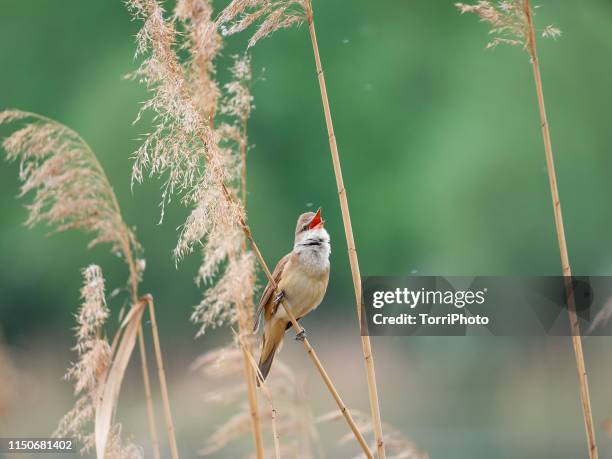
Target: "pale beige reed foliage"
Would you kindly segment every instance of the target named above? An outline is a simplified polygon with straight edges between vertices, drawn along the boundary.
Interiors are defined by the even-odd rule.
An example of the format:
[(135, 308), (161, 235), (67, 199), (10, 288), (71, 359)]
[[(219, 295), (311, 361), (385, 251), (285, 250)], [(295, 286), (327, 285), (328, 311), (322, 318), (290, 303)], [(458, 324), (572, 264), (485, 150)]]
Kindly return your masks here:
[(222, 12), (218, 17), (217, 21), (224, 35), (232, 35), (243, 31), (252, 25), (257, 23), (257, 28), (249, 40), (248, 47), (252, 47), (260, 40), (267, 37), (277, 30), (288, 28), (302, 23), (306, 20), (307, 0), (233, 0)]
[[(198, 336), (209, 328), (238, 322), (242, 334), (248, 334), (251, 327), (252, 296), (255, 288), (255, 260), (237, 223), (245, 218), (243, 207), (246, 197), (246, 124), (253, 104), (249, 88), (251, 75), (248, 57), (236, 58), (232, 71), (235, 79), (220, 90), (216, 80), (216, 59), (222, 46), (222, 41), (212, 17), (212, 6), (208, 0), (179, 0), (174, 11), (174, 22), (165, 21), (159, 3), (154, 1), (131, 2), (133, 11), (146, 21), (138, 44), (146, 46), (148, 54), (138, 72), (143, 77), (153, 95), (149, 106), (163, 122), (152, 144), (159, 146), (162, 139), (188, 158), (176, 164), (180, 169), (186, 165), (190, 167), (183, 178), (188, 178), (179, 187), (182, 203), (192, 209), (181, 230), (174, 254), (177, 262), (196, 248), (202, 247), (202, 262), (196, 278), (197, 284), (206, 286), (201, 302), (196, 306), (191, 318), (199, 327)], [(255, 380), (246, 360), (243, 368), (247, 384), (253, 434), (258, 457), (264, 457), (257, 404)], [(174, 109), (173, 103), (182, 103), (189, 108), (189, 118)], [(167, 77), (172, 77), (172, 90), (176, 100), (167, 97)], [(175, 189), (165, 185), (162, 195), (162, 202), (166, 201)], [(147, 157), (149, 137), (136, 157)], [(151, 157), (163, 158), (163, 152), (153, 147)], [(168, 183), (179, 177), (170, 166)], [(151, 172), (163, 175), (165, 170), (152, 167)], [(180, 140), (194, 135), (189, 144)], [(150, 69), (162, 69), (158, 76)], [(176, 50), (186, 57), (179, 60)], [(228, 199), (229, 194), (243, 199)], [(134, 167), (141, 167), (137, 160)]]
[[(475, 4), (455, 3), (461, 14), (468, 13), (473, 13), (477, 15), (481, 21), (489, 24), (490, 28), (489, 33), (492, 37), (486, 48), (493, 48), (500, 44), (506, 44), (520, 46), (527, 49), (529, 40), (529, 26), (524, 11), (523, 0), (510, 0), (495, 2), (486, 0), (482, 0)], [(561, 34), (561, 30), (551, 25), (547, 25), (541, 32), (543, 37), (558, 38)]]
[[(202, 263), (198, 272), (197, 282), (211, 285), (204, 293), (203, 298), (192, 314), (192, 320), (200, 325), (199, 335), (208, 327), (235, 323), (240, 312), (238, 305), (251, 305), (255, 286), (255, 258), (250, 250), (245, 250), (246, 242), (242, 231), (234, 221), (224, 219), (208, 232), (206, 243), (202, 249)], [(239, 57), (235, 55), (231, 70), (233, 79), (224, 86), (223, 96), (220, 101), (217, 118), (219, 123), (216, 129), (218, 141), (218, 150), (222, 155), (231, 159), (227, 163), (227, 185), (231, 192), (240, 199), (246, 199), (246, 152), (248, 145), (246, 126), (252, 107), (252, 98), (249, 87), (251, 79), (250, 61), (248, 56)], [(189, 228), (191, 224), (192, 212), (185, 227)], [(207, 199), (203, 198), (198, 207)]]
[[(427, 454), (419, 450), (415, 443), (404, 435), (401, 431), (391, 424), (383, 423), (385, 435), (386, 454), (389, 459), (430, 459)], [(353, 409), (354, 417), (364, 435), (371, 437), (371, 448), (376, 449), (373, 426), (369, 415)], [(336, 421), (342, 418), (336, 411), (319, 416), (316, 420), (316, 424), (325, 424)], [(347, 444), (352, 438), (352, 434), (346, 434), (339, 439), (338, 443), (342, 445)], [(352, 459), (361, 459), (365, 457), (363, 454), (359, 454)]]
[[(151, 98), (143, 104), (141, 111), (151, 110), (154, 114), (154, 131), (146, 136), (142, 145), (136, 153), (132, 176), (134, 181), (141, 182), (145, 173), (163, 178), (162, 204), (168, 202), (176, 192), (187, 206), (196, 206), (203, 198), (207, 198), (207, 205), (198, 209), (202, 218), (193, 218), (192, 227), (185, 227), (174, 254), (179, 258), (192, 250), (194, 245), (221, 219), (242, 212), (238, 206), (233, 206), (221, 197), (220, 186), (227, 179), (225, 163), (227, 159), (220, 154), (217, 148), (217, 138), (208, 118), (202, 115), (203, 109), (197, 106), (192, 93), (194, 76), (193, 72), (196, 67), (201, 70), (202, 61), (188, 60), (187, 71), (177, 55), (177, 50), (181, 48), (180, 38), (173, 21), (166, 20), (162, 6), (155, 0), (131, 0), (126, 3), (134, 18), (142, 20), (143, 25), (137, 36), (137, 57), (142, 57), (143, 61), (133, 75), (145, 84), (151, 94)], [(205, 89), (206, 94), (215, 93), (210, 87)], [(185, 6), (177, 14), (185, 14)], [(196, 221), (203, 226), (196, 227)], [(211, 113), (205, 109), (203, 113)]]
[[(164, 205), (178, 192), (189, 203), (193, 202), (192, 194), (196, 188), (209, 185), (200, 183), (202, 178), (201, 172), (203, 163), (207, 155), (207, 144), (214, 144), (214, 134), (202, 116), (190, 93), (192, 86), (176, 53), (180, 46), (178, 42), (179, 36), (173, 22), (165, 19), (163, 8), (156, 0), (131, 0), (126, 2), (133, 18), (142, 20), (143, 25), (136, 37), (136, 57), (142, 58), (141, 66), (131, 75), (145, 85), (153, 96), (141, 106), (141, 113), (150, 110), (154, 113), (154, 131), (145, 136), (143, 143), (136, 153), (132, 174), (133, 181), (141, 182), (146, 172), (153, 176), (164, 177), (164, 183), (162, 189), (162, 218)], [(215, 176), (215, 182), (223, 179), (223, 167), (216, 167), (211, 172), (222, 176)]]
[(204, 118), (209, 118), (212, 123), (220, 93), (216, 80), (216, 73), (215, 60), (221, 50), (223, 43), (216, 26), (212, 20), (213, 8), (211, 3), (207, 0), (178, 0), (174, 12), (174, 16), (184, 28), (183, 40), (179, 47), (188, 52), (188, 60), (183, 65), (185, 69), (185, 75), (194, 104)]
[[(231, 453), (231, 444), (238, 441), (251, 431), (249, 405), (240, 402), (247, 390), (243, 380), (243, 354), (235, 342), (229, 345), (207, 352), (194, 361), (190, 369), (199, 373), (207, 381), (214, 381), (216, 389), (205, 393), (204, 403), (211, 404), (236, 406), (240, 410), (224, 422), (215, 430), (199, 453), (205, 456), (217, 453), (223, 450), (227, 455)], [(317, 429), (302, 388), (303, 384), (283, 362), (279, 361), (276, 365), (277, 370), (265, 382), (274, 398), (275, 421), (280, 443), (281, 458), (299, 458), (304, 459), (317, 457), (319, 438)], [(272, 428), (272, 410), (261, 408), (260, 416), (265, 426)], [(270, 445), (266, 449), (273, 452), (274, 448)]]
[[(202, 261), (196, 281), (209, 286), (192, 315), (192, 320), (200, 325), (199, 335), (208, 328), (236, 322), (236, 302), (247, 302), (254, 286), (255, 261), (250, 251), (243, 251), (244, 237), (236, 223), (243, 210), (238, 202), (228, 202), (224, 195), (224, 184), (234, 195), (239, 195), (244, 166), (240, 153), (247, 140), (243, 126), (250, 112), (252, 101), (248, 88), (250, 73), (248, 58), (237, 58), (233, 68), (234, 80), (226, 86), (223, 98), (215, 78), (215, 62), (222, 45), (215, 23), (211, 21), (212, 8), (206, 0), (182, 0), (177, 3), (174, 16), (178, 21), (168, 21), (160, 4), (153, 0), (127, 2), (134, 16), (145, 22), (137, 37), (137, 54), (145, 59), (135, 74), (147, 85), (153, 96), (142, 108), (155, 112), (156, 127), (137, 152), (133, 175), (134, 181), (141, 181), (145, 170), (151, 174), (165, 177), (161, 202), (167, 202), (175, 191), (179, 192), (183, 203), (192, 209), (181, 230), (174, 255), (178, 261), (198, 247), (202, 247)], [(188, 56), (181, 62), (176, 51), (181, 49)], [(176, 30), (177, 24), (183, 27), (183, 34)]]
[[(101, 269), (95, 265), (91, 265), (83, 270), (84, 281), (81, 291), (82, 304), (76, 316), (77, 325), (75, 329), (76, 343), (73, 349), (77, 352), (78, 359), (66, 372), (65, 379), (73, 381), (76, 400), (74, 407), (62, 418), (57, 429), (53, 435), (57, 437), (74, 437), (83, 445), (82, 454), (89, 452), (94, 446), (93, 425), (96, 407), (99, 403), (106, 375), (111, 362), (111, 347), (104, 333), (104, 327), (110, 313), (105, 301), (105, 284)], [(109, 442), (105, 457), (109, 459), (133, 459), (142, 458), (143, 454), (139, 447), (130, 442), (123, 444), (120, 437), (121, 427), (117, 423), (111, 430)]]

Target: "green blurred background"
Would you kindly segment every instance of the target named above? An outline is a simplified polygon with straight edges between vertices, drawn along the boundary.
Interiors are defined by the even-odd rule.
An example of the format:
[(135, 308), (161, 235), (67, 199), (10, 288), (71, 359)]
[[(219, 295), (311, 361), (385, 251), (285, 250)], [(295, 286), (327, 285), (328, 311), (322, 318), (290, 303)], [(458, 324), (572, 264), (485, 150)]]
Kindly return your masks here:
[[(511, 275), (559, 274), (560, 268), (532, 75), (527, 54), (516, 48), (485, 49), (488, 28), (472, 16), (460, 17), (450, 1), (411, 0), (357, 1), (315, 1), (316, 21), (362, 274)], [(229, 338), (225, 329), (197, 340), (188, 316), (202, 294), (193, 281), (200, 260), (197, 253), (176, 266), (170, 254), (187, 211), (176, 205), (168, 206), (164, 223), (159, 225), (159, 181), (150, 180), (130, 191), (131, 157), (148, 125), (132, 123), (147, 93), (135, 82), (121, 79), (136, 67), (133, 38), (140, 24), (131, 21), (121, 1), (43, 0), (0, 1), (0, 108), (18, 108), (44, 114), (74, 128), (93, 146), (115, 189), (127, 222), (135, 226), (148, 262), (142, 289), (155, 296), (162, 336), (177, 381), (188, 377), (188, 363), (200, 352)], [(587, 457), (571, 350), (568, 339), (436, 338), (374, 339), (385, 416), (434, 458)], [(324, 361), (329, 363), (349, 401), (367, 409), (347, 253), (307, 28), (283, 31), (260, 43), (253, 51), (255, 109), (249, 125), (252, 148), (248, 159), (249, 219), (262, 252), (271, 265), (291, 248), (295, 218), (309, 207), (322, 205), (333, 243), (331, 284), (324, 304), (305, 324)], [(577, 2), (541, 0), (536, 20), (540, 27), (552, 23), (563, 30), (561, 39), (538, 41), (571, 262), (576, 275), (612, 273), (612, 211), (608, 208), (612, 191), (612, 36), (612, 3), (608, 0)], [(110, 290), (123, 284), (126, 273), (122, 262), (101, 248), (85, 250), (87, 238), (77, 232), (46, 237), (46, 228), (24, 229), (26, 200), (16, 200), (18, 166), (0, 163), (0, 328), (15, 367), (43, 393), (37, 403), (53, 403), (48, 419), (34, 421), (22, 412), (0, 424), (0, 434), (47, 434), (70, 401), (70, 387), (58, 381), (70, 358), (72, 317), (79, 303), (80, 269), (93, 261), (103, 267)], [(612, 456), (612, 444), (599, 425), (612, 412), (610, 339), (585, 340), (601, 450)], [(184, 419), (184, 457), (189, 457), (219, 420), (206, 418), (204, 404)], [(319, 412), (333, 408), (299, 347), (288, 345), (286, 352), (310, 380)], [(245, 35), (229, 39), (221, 63), (244, 47)], [(139, 441), (146, 444), (146, 428), (128, 425)], [(177, 392), (178, 406), (193, 406)], [(342, 448), (328, 457), (351, 457)], [(110, 303), (117, 311), (122, 299)]]

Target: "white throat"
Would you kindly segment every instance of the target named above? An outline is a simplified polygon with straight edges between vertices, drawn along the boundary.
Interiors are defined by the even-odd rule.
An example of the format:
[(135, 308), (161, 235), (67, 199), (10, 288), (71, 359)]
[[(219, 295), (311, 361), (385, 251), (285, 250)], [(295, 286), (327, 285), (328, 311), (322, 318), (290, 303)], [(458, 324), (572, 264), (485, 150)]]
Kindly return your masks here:
[(329, 257), (331, 252), (330, 237), (327, 231), (323, 228), (317, 228), (305, 232), (300, 239), (294, 243), (294, 253), (298, 254), (299, 258), (307, 269), (313, 272), (320, 272), (329, 268)]

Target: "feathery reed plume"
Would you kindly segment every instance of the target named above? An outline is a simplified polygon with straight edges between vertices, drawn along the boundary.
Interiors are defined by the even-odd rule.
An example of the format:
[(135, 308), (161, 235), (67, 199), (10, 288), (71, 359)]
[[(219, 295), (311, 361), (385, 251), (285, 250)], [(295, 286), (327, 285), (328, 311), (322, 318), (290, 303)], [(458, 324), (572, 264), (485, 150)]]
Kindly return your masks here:
[[(276, 1), (256, 0), (233, 0), (219, 16), (217, 20), (227, 35), (242, 31), (252, 24), (259, 22), (257, 30), (250, 38), (248, 48), (252, 47), (261, 39), (280, 29), (307, 21), (311, 41), (320, 90), (333, 165), (342, 215), (355, 294), (356, 310), (359, 325), (361, 326), (361, 298), (362, 294), (361, 279), (356, 248), (353, 234), (346, 190), (344, 185), (338, 149), (332, 121), (331, 112), (316, 34), (311, 0), (280, 0)], [(384, 459), (385, 451), (373, 354), (369, 336), (361, 336), (362, 350), (366, 372), (371, 413), (375, 432), (378, 457)]]
[[(144, 168), (149, 167), (154, 175), (168, 175), (162, 189), (162, 203), (166, 202), (175, 190), (182, 192), (184, 203), (196, 206), (189, 218), (181, 236), (184, 241), (182, 253), (186, 253), (197, 243), (205, 239), (212, 228), (224, 220), (231, 221), (242, 230), (272, 287), (276, 289), (277, 285), (254, 240), (243, 207), (226, 183), (227, 171), (217, 143), (216, 132), (209, 120), (203, 119), (195, 108), (180, 60), (174, 51), (178, 34), (172, 22), (165, 21), (163, 10), (157, 0), (128, 0), (128, 6), (134, 16), (144, 20), (144, 25), (138, 36), (138, 54), (148, 53), (143, 64), (136, 73), (154, 95), (144, 106), (154, 110), (157, 115), (158, 125), (154, 132), (148, 136), (137, 154), (133, 176), (137, 181), (141, 179)], [(308, 340), (304, 339), (302, 343), (364, 452), (371, 456), (365, 440), (358, 430), (349, 412)], [(296, 332), (302, 331), (285, 298), (281, 303)], [(200, 167), (205, 161), (206, 167), (203, 172)]]
[[(212, 8), (208, 0), (181, 0), (176, 5), (175, 16), (184, 27), (186, 38), (180, 47), (188, 52), (188, 61), (184, 64), (187, 86), (201, 117), (215, 130), (218, 154), (226, 171), (225, 182), (236, 196), (241, 196), (244, 207), (246, 192), (246, 126), (252, 106), (252, 98), (249, 87), (251, 76), (249, 56), (236, 57), (232, 70), (233, 80), (224, 87), (223, 98), (215, 78), (216, 69), (214, 61), (223, 44), (215, 23), (211, 20)], [(255, 286), (255, 261), (252, 253), (246, 250), (246, 242), (240, 228), (229, 219), (219, 219), (218, 223), (206, 229), (200, 229), (201, 223), (211, 220), (202, 220), (202, 212), (215, 213), (214, 200), (209, 200), (205, 190), (197, 189), (195, 210), (184, 227), (175, 253), (177, 257), (192, 248), (194, 233), (198, 240), (204, 232), (207, 236), (202, 251), (202, 262), (196, 280), (197, 284), (207, 284), (202, 301), (196, 307), (192, 315), (192, 321), (200, 325), (198, 335), (203, 334), (207, 328), (238, 322), (241, 335), (246, 336), (252, 332), (252, 298)], [(243, 364), (251, 416), (251, 424), (257, 457), (263, 459), (264, 455), (261, 427), (258, 412), (255, 378), (245, 351)], [(211, 202), (214, 208), (206, 209)]]
[[(92, 234), (93, 238), (89, 246), (105, 243), (110, 244), (112, 251), (123, 258), (129, 269), (128, 286), (133, 304), (137, 301), (139, 284), (145, 265), (144, 259), (138, 258), (142, 250), (133, 233), (123, 220), (117, 200), (110, 184), (98, 160), (90, 147), (76, 132), (57, 122), (41, 115), (17, 110), (0, 111), (0, 123), (20, 122), (26, 124), (3, 141), (8, 161), (20, 161), (21, 196), (34, 191), (33, 203), (28, 206), (29, 214), (26, 224), (30, 226), (43, 222), (55, 227), (55, 231), (64, 231), (70, 229), (82, 229)], [(141, 346), (144, 384), (151, 435), (155, 457), (159, 458), (154, 421), (154, 416), (144, 346)], [(122, 376), (114, 380), (120, 386)], [(108, 418), (108, 430), (112, 423)]]
[[(218, 326), (224, 324), (233, 324), (240, 319), (240, 314), (247, 314), (250, 309), (241, 306), (251, 304), (255, 285), (255, 260), (251, 251), (246, 250), (244, 234), (234, 221), (222, 220), (219, 224), (207, 230), (207, 239), (202, 251), (203, 262), (199, 269), (197, 283), (211, 284), (214, 278), (216, 283), (205, 291), (202, 301), (195, 309), (191, 319), (202, 326), (197, 334), (203, 334), (208, 326)], [(246, 127), (252, 106), (252, 98), (249, 87), (251, 79), (250, 61), (248, 56), (240, 57), (236, 56), (231, 69), (233, 80), (225, 85), (224, 92), (219, 108), (219, 125), (216, 129), (218, 141), (218, 152), (227, 158), (226, 165), (226, 183), (234, 196), (245, 197), (246, 169), (246, 150), (248, 142), (246, 135)], [(248, 332), (252, 317), (245, 317), (244, 324), (248, 327), (240, 333)], [(217, 274), (224, 262), (223, 273)], [(189, 228), (192, 222), (188, 221), (184, 228)], [(200, 222), (201, 218), (195, 218), (193, 223)]]
[[(277, 365), (278, 370), (266, 380), (264, 393), (271, 409), (261, 411), (260, 417), (271, 430), (275, 454), (284, 457), (295, 457), (298, 450), (300, 459), (314, 457), (314, 445), (318, 443), (318, 435), (312, 414), (308, 408), (300, 383), (288, 367), (280, 360)], [(236, 402), (247, 389), (244, 384), (231, 382), (240, 380), (242, 368), (242, 352), (238, 346), (243, 337), (237, 336), (238, 342), (203, 354), (192, 365), (192, 370), (200, 372), (207, 380), (212, 379), (222, 382), (216, 385), (219, 389), (207, 393), (205, 399), (207, 403), (227, 404)], [(222, 424), (209, 438), (205, 446), (199, 452), (203, 455), (213, 454), (225, 448), (232, 442), (249, 432), (249, 415), (247, 406), (242, 406), (239, 412)], [(250, 364), (257, 366), (250, 350), (248, 356)], [(275, 399), (270, 399), (273, 392)], [(246, 350), (243, 343), (242, 351)]]
[[(147, 86), (153, 96), (142, 105), (140, 113), (151, 109), (155, 114), (153, 132), (148, 134), (135, 155), (132, 177), (135, 182), (142, 182), (145, 171), (154, 176), (165, 177), (162, 189), (162, 210), (176, 192), (182, 195), (184, 202), (189, 205), (199, 202), (206, 194), (211, 208), (219, 207), (222, 211), (225, 204), (218, 190), (218, 183), (225, 179), (223, 158), (218, 155), (208, 154), (207, 148), (216, 143), (215, 134), (208, 124), (209, 120), (201, 116), (201, 110), (207, 110), (198, 107), (190, 92), (193, 87), (176, 53), (178, 35), (173, 22), (165, 20), (163, 7), (155, 0), (127, 0), (127, 6), (134, 19), (142, 19), (143, 25), (136, 37), (137, 46), (136, 57), (143, 57), (142, 65), (131, 75)], [(217, 223), (216, 215), (225, 216), (228, 212), (220, 212), (206, 216), (211, 222), (200, 228), (192, 227), (185, 234), (175, 253), (178, 257), (188, 253), (209, 227)], [(206, 176), (201, 173), (205, 159), (208, 160)], [(195, 61), (191, 61), (190, 69), (194, 71)], [(179, 9), (179, 14), (184, 14), (185, 9)]]
[[(83, 270), (84, 283), (81, 292), (82, 304), (76, 316), (77, 325), (75, 329), (76, 343), (73, 349), (77, 352), (78, 360), (67, 371), (65, 379), (74, 381), (76, 401), (74, 406), (61, 420), (53, 436), (60, 437), (74, 437), (83, 445), (81, 453), (89, 452), (95, 443), (92, 429), (96, 408), (99, 403), (112, 356), (111, 346), (104, 336), (104, 326), (110, 314), (105, 298), (105, 284), (101, 269), (94, 264)], [(134, 459), (144, 457), (138, 447), (129, 442), (123, 446), (120, 438), (121, 426), (116, 424), (111, 431), (109, 443), (113, 448), (108, 448), (104, 457), (110, 459)]]
[(231, 35), (243, 31), (254, 23), (258, 23), (257, 29), (248, 42), (248, 48), (252, 47), (260, 40), (281, 29), (288, 28), (294, 25), (298, 25), (306, 20), (305, 9), (305, 0), (234, 0), (222, 11), (217, 20), (224, 35)]
[(214, 61), (223, 46), (222, 40), (212, 19), (213, 8), (209, 0), (178, 0), (173, 14), (183, 26), (185, 30), (184, 42), (180, 45), (182, 49), (187, 51), (189, 56), (188, 60), (184, 65), (186, 78), (194, 104), (203, 118), (213, 120), (220, 95), (219, 89), (215, 79), (216, 70)]
[[(531, 54), (529, 49), (530, 43), (530, 32), (531, 26), (524, 9), (523, 0), (508, 0), (495, 3), (488, 0), (482, 0), (473, 5), (461, 3), (455, 4), (461, 14), (470, 13), (476, 14), (482, 22), (488, 23), (490, 27), (489, 34), (493, 37), (487, 44), (487, 48), (494, 48), (500, 44), (506, 44), (514, 46), (521, 46)], [(551, 25), (547, 25), (541, 32), (543, 37), (558, 38), (561, 34), (561, 30)]]
[(20, 196), (35, 191), (32, 204), (28, 205), (29, 215), (26, 224), (30, 226), (43, 222), (56, 227), (56, 232), (75, 228), (82, 229), (94, 235), (89, 247), (102, 243), (110, 243), (112, 251), (127, 257), (133, 251), (138, 253), (140, 248), (132, 232), (124, 223), (113, 191), (100, 164), (89, 146), (77, 133), (63, 125), (41, 115), (15, 110), (0, 112), (0, 124), (21, 121), (29, 121), (25, 126), (14, 132), (2, 142), (7, 154), (7, 160), (20, 162), (20, 177), (22, 184)]
[[(470, 12), (477, 14), (481, 20), (491, 25), (491, 33), (495, 36), (488, 46), (494, 46), (498, 43), (506, 43), (520, 45), (526, 50), (530, 57), (534, 78), (543, 139), (548, 177), (552, 200), (555, 225), (559, 248), (566, 292), (569, 317), (580, 388), (580, 394), (590, 459), (597, 459), (598, 454), (595, 435), (586, 369), (572, 285), (572, 277), (562, 215), (549, 127), (545, 107), (543, 89), (535, 38), (535, 28), (532, 9), (529, 0), (508, 0), (495, 4), (490, 1), (482, 0), (476, 5), (455, 4), (461, 13)], [(560, 30), (549, 25), (542, 32), (542, 36), (555, 38), (561, 35)]]

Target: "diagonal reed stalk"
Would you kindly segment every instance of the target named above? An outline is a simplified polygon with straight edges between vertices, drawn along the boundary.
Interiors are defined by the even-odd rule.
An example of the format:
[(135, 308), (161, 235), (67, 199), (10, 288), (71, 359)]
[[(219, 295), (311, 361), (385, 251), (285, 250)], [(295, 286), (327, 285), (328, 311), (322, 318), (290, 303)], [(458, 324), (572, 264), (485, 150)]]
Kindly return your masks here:
[[(346, 191), (344, 186), (339, 155), (333, 125), (323, 69), (319, 51), (314, 22), (311, 0), (305, 1), (306, 15), (313, 51), (329, 140), (330, 149), (337, 186), (346, 239), (354, 289), (358, 322), (361, 327), (361, 317), (362, 309), (361, 304), (362, 292), (361, 279), (357, 254), (354, 239)], [(380, 459), (385, 459), (385, 452), (375, 370), (371, 344), (369, 336), (361, 336), (363, 356), (367, 375), (368, 392), (378, 457)]]
[(595, 436), (586, 369), (572, 286), (572, 277), (566, 241), (554, 163), (550, 132), (545, 107), (543, 90), (535, 39), (535, 30), (532, 11), (529, 0), (523, 0), (523, 7), (528, 27), (528, 37), (527, 46), (531, 58), (538, 102), (550, 189), (552, 198), (556, 231), (559, 247), (568, 305), (569, 317), (580, 388), (580, 395), (589, 451), (589, 459), (598, 459), (598, 453)]

